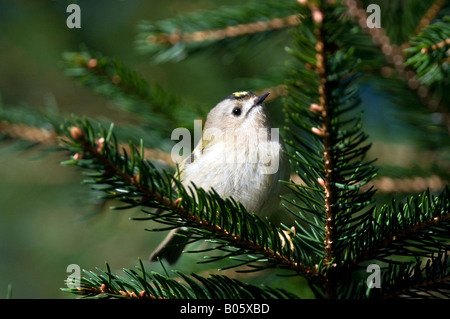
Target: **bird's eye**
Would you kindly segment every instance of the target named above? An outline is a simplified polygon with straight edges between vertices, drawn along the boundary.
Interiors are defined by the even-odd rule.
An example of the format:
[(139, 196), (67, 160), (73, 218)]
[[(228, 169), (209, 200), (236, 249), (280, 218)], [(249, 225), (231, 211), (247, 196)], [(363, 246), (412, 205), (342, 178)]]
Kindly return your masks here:
[(235, 108), (234, 108), (232, 112), (234, 116), (240, 116), (241, 114), (241, 109), (237, 107)]

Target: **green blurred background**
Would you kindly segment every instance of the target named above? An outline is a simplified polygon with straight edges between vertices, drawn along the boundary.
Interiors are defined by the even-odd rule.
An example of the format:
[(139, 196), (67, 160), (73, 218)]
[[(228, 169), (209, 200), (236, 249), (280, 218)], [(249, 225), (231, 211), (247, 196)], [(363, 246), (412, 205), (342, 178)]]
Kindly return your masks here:
[[(20, 0), (0, 0), (0, 93), (2, 104), (8, 107), (25, 106), (36, 108), (57, 108), (61, 113), (83, 115), (120, 121), (123, 115), (112, 108), (110, 102), (76, 83), (73, 79), (65, 77), (59, 65), (63, 51), (78, 51), (82, 44), (107, 56), (118, 57), (127, 65), (143, 74), (149, 82), (155, 81), (185, 99), (211, 106), (231, 92), (242, 89), (243, 79), (264, 74), (267, 67), (282, 66), (289, 57), (283, 50), (289, 42), (287, 35), (277, 37), (261, 46), (246, 48), (237, 56), (231, 54), (213, 55), (201, 54), (176, 64), (151, 65), (145, 57), (137, 55), (134, 48), (135, 26), (141, 20), (161, 20), (183, 12), (217, 7), (221, 2), (210, 1), (142, 0), (123, 1), (115, 0), (77, 1), (81, 8), (82, 29), (67, 29), (66, 24), (68, 1)], [(117, 273), (122, 267), (131, 268), (138, 264), (137, 259), (142, 258), (149, 270), (162, 271), (161, 266), (147, 263), (148, 254), (166, 234), (148, 232), (143, 229), (151, 226), (139, 221), (129, 221), (130, 217), (139, 215), (139, 211), (112, 211), (96, 202), (96, 198), (87, 185), (81, 185), (82, 175), (80, 171), (71, 167), (62, 167), (59, 162), (68, 158), (66, 153), (45, 151), (43, 147), (24, 148), (20, 141), (2, 141), (0, 145), (0, 298), (5, 297), (11, 284), (13, 298), (74, 298), (60, 291), (67, 274), (66, 269), (69, 264), (77, 264), (86, 269), (103, 268), (106, 260)], [(414, 130), (395, 118), (395, 113), (399, 111), (366, 86), (362, 91), (365, 113), (366, 131), (376, 140), (383, 142), (371, 152), (380, 159), (379, 163), (394, 163), (405, 166), (421, 165), (411, 141), (415, 138)], [(214, 265), (199, 266), (194, 263), (198, 255), (189, 254), (183, 257), (177, 268), (187, 273), (200, 270), (206, 273), (215, 270)], [(285, 287), (285, 279), (276, 277), (271, 281), (274, 286)], [(250, 281), (259, 282), (262, 274), (246, 275)], [(305, 297), (311, 296), (306, 287), (295, 292)], [(227, 4), (239, 4), (239, 1), (227, 1)], [(296, 285), (301, 279), (289, 282)]]

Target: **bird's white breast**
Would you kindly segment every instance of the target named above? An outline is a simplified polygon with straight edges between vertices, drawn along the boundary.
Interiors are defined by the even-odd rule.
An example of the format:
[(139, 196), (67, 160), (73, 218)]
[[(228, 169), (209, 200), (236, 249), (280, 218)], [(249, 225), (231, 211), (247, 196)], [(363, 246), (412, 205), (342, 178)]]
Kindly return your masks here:
[[(214, 144), (214, 147), (207, 147), (201, 152), (194, 153), (194, 162), (185, 165), (182, 175), (183, 186), (188, 187), (193, 181), (198, 188), (199, 186), (209, 191), (212, 187), (222, 198), (231, 196), (245, 206), (246, 210), (261, 215), (266, 215), (278, 205), (280, 189), (279, 179), (287, 179), (285, 169), (286, 163), (279, 163), (285, 160), (282, 155), (282, 148), (280, 142), (268, 140), (262, 141), (253, 136), (235, 135), (237, 142), (231, 142), (229, 138), (225, 139)], [(268, 155), (271, 162), (267, 161)]]

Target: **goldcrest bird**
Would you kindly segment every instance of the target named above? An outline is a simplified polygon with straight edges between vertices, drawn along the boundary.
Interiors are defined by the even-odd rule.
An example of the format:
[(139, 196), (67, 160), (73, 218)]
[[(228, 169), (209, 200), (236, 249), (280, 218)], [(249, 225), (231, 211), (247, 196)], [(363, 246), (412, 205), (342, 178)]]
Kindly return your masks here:
[[(278, 180), (288, 180), (289, 174), (289, 164), (286, 156), (283, 152), (284, 146), (278, 135), (278, 129), (272, 129), (263, 101), (268, 97), (269, 92), (259, 96), (251, 92), (244, 91), (234, 93), (219, 102), (208, 114), (203, 130), (201, 139), (192, 153), (179, 166), (179, 177), (181, 182), (186, 188), (194, 184), (198, 187), (208, 191), (212, 188), (223, 198), (231, 196), (234, 200), (241, 203), (248, 212), (257, 214), (262, 217), (266, 217), (278, 207), (280, 200), (281, 186)], [(150, 260), (166, 259), (171, 265), (177, 261), (189, 239), (189, 230), (185, 227), (180, 227), (171, 231), (165, 239), (150, 256)]]

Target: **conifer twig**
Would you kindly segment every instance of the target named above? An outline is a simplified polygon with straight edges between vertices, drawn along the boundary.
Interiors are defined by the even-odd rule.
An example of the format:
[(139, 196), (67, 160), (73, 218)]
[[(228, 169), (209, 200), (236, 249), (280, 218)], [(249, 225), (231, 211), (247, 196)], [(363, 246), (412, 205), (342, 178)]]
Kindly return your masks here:
[(355, 267), (364, 260), (371, 259), (379, 252), (385, 248), (392, 246), (392, 245), (401, 243), (406, 239), (410, 238), (411, 234), (416, 234), (422, 231), (429, 229), (434, 226), (447, 223), (450, 221), (450, 212), (447, 212), (447, 214), (443, 214), (439, 216), (435, 216), (416, 223), (395, 233), (395, 235), (384, 239), (380, 241), (353, 260), (349, 263), (347, 263), (345, 268), (347, 272)]
[(297, 299), (297, 296), (283, 289), (277, 288), (272, 288), (267, 286), (263, 287), (242, 282), (236, 279), (231, 279), (223, 275), (214, 274), (210, 274), (203, 276), (196, 274), (187, 275), (178, 271), (176, 272), (177, 278), (173, 278), (153, 272), (147, 273), (141, 261), (139, 259), (140, 265), (137, 270), (133, 269), (123, 269), (126, 277), (119, 276), (112, 273), (108, 264), (106, 272), (97, 268), (97, 272), (85, 271), (86, 276), (80, 279), (80, 287), (63, 288), (62, 291), (68, 291), (86, 298), (115, 298), (138, 299), (151, 299), (155, 300), (168, 299), (232, 299), (238, 298), (255, 299)]
[(18, 138), (27, 140), (33, 142), (49, 144), (54, 144), (57, 140), (57, 134), (53, 130), (42, 128), (35, 127), (17, 123), (15, 124), (4, 121), (0, 121), (0, 134), (6, 135), (12, 138)]
[(415, 35), (419, 34), (422, 30), (430, 24), (430, 23), (436, 16), (445, 4), (446, 4), (447, 0), (435, 0), (434, 2), (429, 8), (423, 16), (417, 26), (415, 30)]
[(421, 53), (423, 54), (428, 53), (435, 50), (440, 49), (447, 45), (450, 45), (450, 38), (446, 38), (446, 39), (431, 45), (428, 47), (426, 47), (422, 48)]
[(316, 31), (317, 41), (316, 45), (317, 55), (316, 54), (317, 61), (316, 70), (319, 76), (320, 81), (319, 88), (319, 101), (322, 109), (321, 113), (323, 121), (322, 128), (316, 132), (323, 137), (324, 149), (323, 153), (324, 157), (324, 175), (323, 186), (325, 190), (325, 216), (326, 220), (325, 233), (325, 250), (326, 254), (325, 261), (327, 263), (331, 262), (334, 258), (335, 228), (335, 213), (333, 207), (335, 200), (335, 190), (332, 184), (334, 180), (333, 172), (335, 171), (335, 166), (333, 153), (333, 149), (331, 126), (331, 117), (330, 106), (331, 92), (328, 86), (328, 82), (327, 78), (328, 74), (326, 55), (330, 50), (325, 39), (324, 30), (322, 26), (323, 13), (320, 11), (316, 11), (315, 16), (315, 21), (317, 25)]
[(290, 16), (279, 18), (275, 18), (265, 21), (261, 21), (243, 24), (239, 24), (220, 29), (197, 31), (188, 33), (184, 33), (179, 30), (174, 30), (171, 34), (163, 33), (156, 35), (149, 35), (146, 39), (148, 44), (152, 45), (155, 44), (167, 44), (174, 45), (179, 42), (190, 43), (209, 41), (218, 41), (230, 38), (275, 30), (277, 30), (289, 27), (297, 26), (300, 22), (297, 15), (288, 15)]
[[(319, 78), (319, 86), (318, 90), (319, 96), (319, 110), (322, 120), (322, 128), (313, 127), (312, 131), (318, 135), (322, 136), (323, 142), (324, 179), (319, 178), (319, 183), (323, 186), (325, 194), (325, 225), (324, 248), (325, 253), (324, 262), (328, 267), (333, 268), (333, 263), (335, 258), (336, 228), (336, 224), (335, 220), (336, 214), (336, 190), (333, 184), (336, 180), (334, 176), (335, 169), (335, 165), (332, 136), (333, 135), (331, 123), (332, 117), (330, 108), (331, 94), (331, 89), (327, 78), (329, 74), (327, 56), (332, 50), (325, 38), (324, 20), (326, 17), (323, 12), (324, 8), (323, 3), (319, 9), (313, 3), (308, 3), (315, 26), (314, 30), (317, 40), (315, 47), (316, 51), (316, 72)], [(336, 298), (336, 284), (330, 271), (325, 284), (325, 291), (328, 298), (332, 299)]]
[[(361, 28), (371, 36), (374, 44), (378, 45), (389, 63), (393, 65), (398, 74), (406, 79), (410, 89), (416, 92), (420, 99), (431, 111), (435, 112), (439, 110), (439, 101), (435, 98), (430, 90), (424, 85), (419, 82), (415, 71), (404, 66), (404, 54), (403, 50), (407, 47), (406, 45), (400, 46), (392, 44), (384, 29), (385, 28), (369, 28), (367, 25), (367, 16), (366, 12), (362, 7), (361, 2), (357, 0), (344, 0), (343, 3), (348, 9), (347, 11), (349, 15), (357, 20)], [(450, 128), (450, 120), (446, 119), (446, 125)], [(444, 117), (449, 117), (444, 112)], [(386, 75), (392, 72), (385, 72)], [(386, 70), (382, 68), (381, 71)]]

